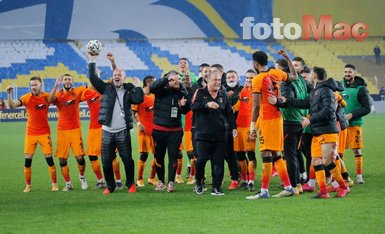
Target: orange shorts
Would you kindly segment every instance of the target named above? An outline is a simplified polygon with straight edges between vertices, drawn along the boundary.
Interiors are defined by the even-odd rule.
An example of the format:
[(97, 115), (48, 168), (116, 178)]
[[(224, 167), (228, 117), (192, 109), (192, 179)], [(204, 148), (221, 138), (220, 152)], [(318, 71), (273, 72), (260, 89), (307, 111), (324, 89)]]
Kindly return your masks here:
[(234, 151), (238, 152), (243, 151), (241, 152), (251, 151), (255, 151), (256, 144), (255, 140), (251, 141), (247, 141), (249, 134), (249, 128), (240, 128), (240, 127), (236, 130), (238, 130), (238, 134), (237, 135), (234, 139)]
[(90, 156), (101, 156), (101, 152), (102, 136), (102, 128), (98, 128), (94, 129), (89, 129), (87, 139), (86, 150), (86, 154)]
[(85, 154), (84, 151), (82, 136), (81, 130), (82, 129), (78, 128), (77, 129), (67, 130), (57, 130), (56, 154), (56, 157), (68, 159), (69, 153), (70, 148), (72, 148), (73, 155), (76, 156), (82, 156)]
[(360, 149), (364, 148), (363, 142), (362, 139), (362, 127), (357, 126), (347, 127), (346, 149), (347, 148), (356, 149)]
[(342, 153), (342, 156), (345, 152), (346, 141), (347, 135), (347, 129), (343, 129), (345, 130), (340, 131), (339, 135), (338, 148), (338, 154), (341, 155)]
[(50, 134), (46, 134), (44, 135), (26, 135), (25, 139), (24, 152), (26, 154), (34, 155), (35, 151), (38, 143), (39, 144), (40, 144), (44, 155), (52, 155), (52, 142)]
[(143, 134), (139, 134), (138, 137), (138, 147), (139, 153), (150, 153), (154, 154), (154, 144), (153, 139), (151, 135)]
[(192, 135), (191, 131), (184, 131), (183, 141), (184, 143), (184, 148), (187, 152), (192, 151), (193, 151), (192, 136)]
[(259, 122), (259, 145), (260, 151), (268, 150), (273, 151), (283, 151), (283, 120), (282, 116), (277, 118), (267, 120), (261, 119), (257, 122)]
[(311, 150), (311, 156), (314, 157), (318, 158), (322, 158), (322, 145), (326, 143), (337, 143), (339, 138), (338, 133), (332, 133), (330, 134), (323, 134), (318, 136), (314, 136), (312, 137)]

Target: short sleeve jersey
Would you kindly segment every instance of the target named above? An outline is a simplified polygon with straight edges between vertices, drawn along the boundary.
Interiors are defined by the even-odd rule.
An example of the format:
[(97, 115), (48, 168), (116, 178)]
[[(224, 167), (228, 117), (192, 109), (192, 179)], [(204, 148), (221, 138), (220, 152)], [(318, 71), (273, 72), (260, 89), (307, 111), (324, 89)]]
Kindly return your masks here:
[(261, 119), (273, 119), (282, 116), (278, 107), (269, 103), (267, 99), (271, 96), (280, 97), (280, 82), (288, 80), (288, 75), (286, 72), (276, 69), (271, 69), (265, 72), (261, 72), (253, 78), (252, 85), (252, 92), (261, 94), (260, 112), (259, 114)]
[(27, 115), (28, 115), (27, 120), (27, 135), (41, 135), (50, 134), (50, 128), (48, 122), (48, 112), (49, 104), (48, 100), (49, 94), (44, 92), (43, 92), (36, 96), (31, 93), (25, 94), (20, 99), (21, 104), (26, 107)]
[(57, 130), (70, 130), (80, 128), (79, 105), (81, 101), (81, 96), (83, 92), (86, 88), (84, 85), (79, 87), (73, 88), (69, 91), (62, 90), (55, 93), (56, 101), (55, 103), (57, 107), (58, 111), (58, 125)]
[(89, 128), (92, 129), (97, 129), (102, 127), (102, 125), (98, 123), (98, 119), (100, 110), (100, 107), (102, 96), (100, 93), (93, 89), (88, 88), (82, 93), (81, 100), (82, 101), (86, 101), (89, 107), (90, 111), (90, 124)]

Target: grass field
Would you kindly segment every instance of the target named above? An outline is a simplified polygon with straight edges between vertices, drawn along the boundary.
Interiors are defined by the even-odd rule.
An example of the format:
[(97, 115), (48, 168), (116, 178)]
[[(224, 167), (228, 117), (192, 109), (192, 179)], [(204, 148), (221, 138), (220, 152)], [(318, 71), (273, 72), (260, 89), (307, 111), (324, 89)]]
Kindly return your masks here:
[[(74, 158), (69, 159), (71, 175), (75, 190), (68, 192), (51, 192), (46, 163), (39, 148), (32, 163), (32, 193), (22, 193), (24, 186), (23, 163), (24, 165), (23, 147), (25, 130), (24, 123), (0, 123), (0, 233), (169, 233), (335, 233), (385, 233), (385, 187), (384, 152), (385, 114), (368, 115), (364, 128), (365, 158), (364, 173), (366, 185), (355, 185), (348, 196), (342, 199), (313, 200), (309, 198), (314, 194), (304, 194), (299, 197), (248, 201), (244, 198), (251, 193), (244, 191), (228, 191), (229, 177), (225, 176), (224, 187), (225, 197), (212, 197), (209, 193), (199, 196), (192, 192), (193, 186), (176, 185), (176, 193), (155, 192), (152, 186), (140, 187), (137, 194), (128, 194), (125, 190), (114, 193), (109, 196), (102, 195), (102, 190), (93, 189), (81, 190)], [(347, 165), (352, 178), (355, 178), (354, 160), (350, 151), (345, 156)], [(97, 182), (87, 159), (86, 175), (91, 188)], [(280, 191), (278, 178), (274, 177), (271, 183), (270, 193), (274, 194)], [(132, 132), (134, 159), (138, 158), (136, 147), (136, 134)], [(260, 158), (258, 158), (258, 166), (256, 187), (260, 187)], [(58, 188), (63, 188), (64, 182), (58, 169)], [(52, 122), (51, 127), (54, 141), (56, 122)], [(88, 122), (82, 122), (85, 136)], [(148, 165), (146, 171), (146, 180), (148, 175)], [(54, 160), (59, 169), (58, 160)]]

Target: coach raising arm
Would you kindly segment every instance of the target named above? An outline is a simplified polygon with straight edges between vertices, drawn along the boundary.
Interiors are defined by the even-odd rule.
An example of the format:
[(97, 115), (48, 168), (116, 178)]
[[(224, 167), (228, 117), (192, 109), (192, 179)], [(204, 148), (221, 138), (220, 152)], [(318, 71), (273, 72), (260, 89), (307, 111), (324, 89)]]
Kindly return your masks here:
[(97, 76), (96, 71), (96, 67), (95, 60), (96, 56), (89, 55), (90, 62), (89, 65), (89, 74), (90, 82), (101, 95), (102, 93), (102, 99), (99, 116), (99, 123), (102, 124), (102, 156), (103, 170), (107, 186), (103, 194), (108, 194), (114, 191), (116, 187), (113, 172), (112, 162), (115, 157), (115, 149), (117, 148), (124, 164), (126, 176), (126, 184), (129, 193), (136, 192), (136, 189), (134, 181), (134, 162), (132, 158), (132, 154), (131, 139), (129, 130), (132, 129), (131, 104), (138, 104), (143, 102), (143, 91), (140, 87), (136, 87), (129, 83), (123, 83), (125, 76), (124, 70), (117, 68), (113, 71), (112, 83), (106, 83)]

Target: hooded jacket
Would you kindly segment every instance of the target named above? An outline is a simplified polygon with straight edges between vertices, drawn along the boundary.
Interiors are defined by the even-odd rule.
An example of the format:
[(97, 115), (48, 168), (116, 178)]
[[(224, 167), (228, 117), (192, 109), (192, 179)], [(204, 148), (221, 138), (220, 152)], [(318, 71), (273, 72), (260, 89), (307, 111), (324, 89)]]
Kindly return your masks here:
[(335, 80), (332, 78), (325, 81), (317, 83), (314, 89), (310, 93), (308, 98), (300, 100), (291, 98), (287, 100), (288, 105), (297, 108), (305, 109), (309, 109), (310, 119), (310, 125), (313, 137), (324, 134), (337, 133), (339, 132), (337, 125), (336, 112), (336, 103), (335, 96), (334, 92), (337, 91), (338, 86)]

